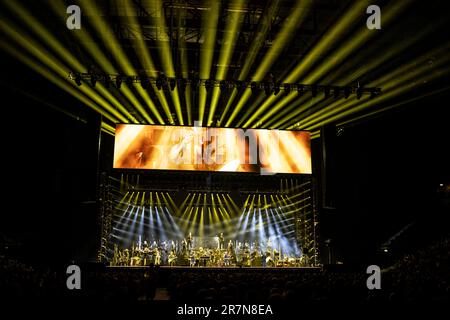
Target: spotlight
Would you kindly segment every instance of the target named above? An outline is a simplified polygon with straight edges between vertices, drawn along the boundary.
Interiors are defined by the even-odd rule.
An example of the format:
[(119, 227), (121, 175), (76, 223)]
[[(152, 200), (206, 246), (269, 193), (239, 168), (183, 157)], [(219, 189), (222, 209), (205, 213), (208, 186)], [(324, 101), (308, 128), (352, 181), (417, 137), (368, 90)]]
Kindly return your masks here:
[(324, 89), (324, 93), (325, 99), (328, 99), (330, 96), (331, 88), (329, 86), (325, 86)]
[(374, 98), (380, 94), (380, 89), (374, 88), (372, 90), (371, 88), (370, 97), (371, 99)]
[(109, 88), (110, 86), (110, 81), (109, 76), (105, 76), (104, 80), (104, 84), (105, 88)]
[(274, 89), (273, 94), (276, 95), (280, 92), (280, 85), (277, 83), (273, 85)]
[(284, 90), (284, 95), (287, 96), (291, 91), (291, 84), (289, 84), (285, 83), (283, 86)]
[(97, 80), (96, 76), (92, 74), (91, 75), (90, 82), (93, 88), (94, 87), (95, 87)]
[(173, 91), (175, 90), (177, 83), (176, 84), (176, 79), (174, 78), (170, 78), (169, 80), (170, 90)]
[(246, 87), (246, 83), (243, 81), (236, 81), (235, 84), (236, 89), (238, 89), (238, 91), (244, 90)]
[(213, 84), (211, 80), (205, 80), (204, 85), (207, 92), (207, 93), (211, 93), (210, 92), (213, 86)]
[(356, 96), (358, 100), (361, 99), (362, 95), (362, 87), (358, 87), (356, 90)]
[(194, 90), (198, 88), (199, 82), (198, 78), (196, 77), (194, 78), (192, 78), (190, 82), (191, 88)]
[(158, 90), (161, 90), (162, 88), (162, 81), (160, 77), (159, 76), (156, 80), (156, 86)]
[(263, 86), (264, 88), (265, 93), (268, 97), (272, 92), (271, 83), (269, 82), (264, 82)]
[(339, 96), (340, 92), (340, 91), (339, 87), (334, 87), (333, 91), (333, 95), (336, 100)]
[(150, 83), (149, 79), (145, 76), (140, 76), (140, 80), (142, 88), (144, 89), (148, 89), (150, 87)]
[(184, 92), (186, 89), (187, 84), (187, 80), (185, 79), (179, 79), (177, 80), (178, 84), (177, 84), (180, 90), (180, 91)]
[(257, 83), (253, 81), (252, 83), (251, 81), (251, 87), (252, 93), (255, 93), (258, 88), (258, 87)]
[(81, 80), (81, 76), (80, 74), (76, 74), (75, 79), (75, 84), (76, 82), (77, 86), (81, 86), (82, 84)]
[(164, 90), (168, 89), (168, 87), (167, 78), (163, 72), (160, 72), (158, 78), (156, 80), (156, 85), (158, 90), (164, 89)]
[(351, 87), (345, 87), (344, 90), (344, 98), (347, 99), (349, 98), (351, 91)]
[(316, 97), (317, 95), (317, 85), (312, 85), (311, 87), (312, 97)]
[(219, 83), (220, 89), (222, 91), (224, 91), (228, 89), (228, 83), (224, 80), (220, 81), (220, 85)]
[(115, 80), (115, 84), (118, 89), (120, 89), (122, 82), (122, 77), (121, 75), (117, 75)]

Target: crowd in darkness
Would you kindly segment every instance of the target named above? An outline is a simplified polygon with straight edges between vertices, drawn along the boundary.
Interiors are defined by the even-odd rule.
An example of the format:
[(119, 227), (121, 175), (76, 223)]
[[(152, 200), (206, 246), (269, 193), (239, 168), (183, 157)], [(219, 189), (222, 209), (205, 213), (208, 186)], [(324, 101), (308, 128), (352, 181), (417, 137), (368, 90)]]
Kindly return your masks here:
[(46, 268), (35, 268), (4, 256), (0, 256), (0, 290), (3, 297), (27, 297), (34, 298), (75, 297), (107, 301), (150, 301), (154, 299), (157, 288), (166, 287), (169, 299), (176, 301), (296, 301), (344, 301), (369, 302), (447, 301), (450, 295), (449, 258), (450, 240), (446, 238), (427, 248), (405, 256), (390, 267), (382, 271), (382, 290), (368, 290), (366, 286), (367, 273), (363, 272), (330, 271), (325, 270), (288, 272), (288, 270), (250, 270), (242, 269), (233, 271), (207, 270), (174, 270), (161, 276), (162, 270), (155, 268), (132, 270), (99, 268), (83, 271), (82, 291), (69, 291), (66, 287), (66, 273)]

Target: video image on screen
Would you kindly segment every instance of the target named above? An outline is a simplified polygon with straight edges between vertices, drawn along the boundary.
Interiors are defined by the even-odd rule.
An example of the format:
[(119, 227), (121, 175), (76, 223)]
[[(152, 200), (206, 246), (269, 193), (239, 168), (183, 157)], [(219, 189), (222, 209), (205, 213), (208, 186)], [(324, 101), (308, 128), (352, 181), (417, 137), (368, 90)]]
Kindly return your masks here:
[(203, 171), (246, 172), (258, 172), (264, 174), (286, 173), (303, 174), (311, 174), (311, 164), (310, 133), (305, 131), (290, 131), (278, 130), (221, 128), (151, 125), (140, 125), (118, 124), (116, 130), (113, 168), (124, 169), (178, 170)]

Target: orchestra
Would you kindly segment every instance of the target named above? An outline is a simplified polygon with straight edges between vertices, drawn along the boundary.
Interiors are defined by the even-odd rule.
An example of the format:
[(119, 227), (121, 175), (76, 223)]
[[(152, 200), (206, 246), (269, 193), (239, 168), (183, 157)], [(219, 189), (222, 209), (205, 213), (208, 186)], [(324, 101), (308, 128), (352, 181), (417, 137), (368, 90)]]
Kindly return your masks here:
[(219, 234), (217, 238), (217, 246), (213, 248), (208, 248), (200, 246), (194, 246), (192, 236), (190, 233), (182, 240), (180, 245), (174, 241), (158, 241), (154, 240), (151, 244), (145, 240), (143, 243), (133, 243), (130, 248), (121, 248), (115, 243), (112, 252), (112, 257), (110, 261), (111, 266), (179, 266), (202, 267), (302, 267), (309, 266), (309, 260), (306, 255), (296, 256), (284, 254), (272, 246), (270, 239), (263, 243), (254, 242), (250, 244), (248, 241), (241, 242), (229, 240), (226, 249), (223, 233)]

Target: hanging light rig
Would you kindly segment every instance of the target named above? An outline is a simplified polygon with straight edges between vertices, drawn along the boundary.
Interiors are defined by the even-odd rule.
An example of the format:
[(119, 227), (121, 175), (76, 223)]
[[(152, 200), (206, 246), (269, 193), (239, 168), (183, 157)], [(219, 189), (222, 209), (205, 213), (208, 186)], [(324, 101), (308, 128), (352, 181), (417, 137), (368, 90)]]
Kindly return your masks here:
[(173, 91), (177, 87), (183, 92), (189, 84), (193, 89), (203, 85), (207, 90), (217, 87), (224, 91), (230, 88), (235, 88), (239, 90), (250, 88), (253, 92), (264, 90), (267, 96), (274, 95), (278, 95), (281, 91), (285, 96), (296, 90), (298, 95), (302, 95), (306, 92), (311, 92), (312, 96), (316, 97), (321, 91), (326, 99), (332, 97), (335, 99), (342, 97), (348, 99), (351, 94), (355, 94), (357, 99), (361, 99), (363, 95), (367, 95), (371, 98), (375, 98), (381, 94), (381, 88), (375, 87), (363, 87), (358, 82), (357, 86), (341, 86), (314, 84), (288, 83), (281, 83), (266, 81), (257, 82), (253, 81), (243, 81), (204, 79), (179, 78), (167, 77), (162, 73), (157, 77), (150, 77), (141, 75), (101, 74), (85, 73), (69, 72), (69, 78), (75, 82), (80, 87), (84, 81), (94, 87), (98, 81), (106, 85), (113, 84), (119, 90), (123, 81), (128, 85), (136, 83), (140, 83), (143, 88), (147, 89), (151, 87), (150, 84), (154, 84), (158, 90), (168, 90)]

